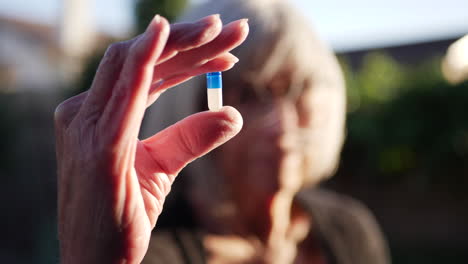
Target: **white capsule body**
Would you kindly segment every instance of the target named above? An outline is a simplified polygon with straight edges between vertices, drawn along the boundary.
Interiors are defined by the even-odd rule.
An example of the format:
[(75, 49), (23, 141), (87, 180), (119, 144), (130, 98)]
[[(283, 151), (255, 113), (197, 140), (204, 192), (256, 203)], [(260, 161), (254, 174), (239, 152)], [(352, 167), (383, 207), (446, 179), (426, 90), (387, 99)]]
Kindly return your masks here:
[(222, 96), (222, 88), (208, 88), (207, 90), (208, 102), (208, 106), (209, 110), (213, 111), (217, 111), (221, 109), (223, 105)]

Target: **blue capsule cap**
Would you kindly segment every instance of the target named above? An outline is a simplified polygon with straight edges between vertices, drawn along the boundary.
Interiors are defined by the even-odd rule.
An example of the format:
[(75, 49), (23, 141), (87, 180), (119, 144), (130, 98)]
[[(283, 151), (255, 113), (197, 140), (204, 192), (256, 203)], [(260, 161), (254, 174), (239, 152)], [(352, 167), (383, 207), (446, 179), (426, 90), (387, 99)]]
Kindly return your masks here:
[(212, 72), (206, 74), (207, 82), (207, 88), (209, 89), (213, 89), (222, 88), (222, 77), (221, 72)]

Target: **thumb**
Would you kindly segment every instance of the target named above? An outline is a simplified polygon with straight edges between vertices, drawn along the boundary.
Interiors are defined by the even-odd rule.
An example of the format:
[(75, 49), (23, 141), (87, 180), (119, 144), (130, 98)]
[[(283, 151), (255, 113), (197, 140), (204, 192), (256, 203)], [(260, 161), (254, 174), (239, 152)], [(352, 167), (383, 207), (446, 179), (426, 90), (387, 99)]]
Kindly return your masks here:
[(200, 157), (229, 140), (237, 134), (242, 127), (243, 121), (239, 112), (232, 107), (227, 106), (218, 111), (208, 111), (195, 114), (188, 117), (147, 139), (142, 142), (148, 152), (165, 173), (175, 175), (189, 163), (195, 159)]

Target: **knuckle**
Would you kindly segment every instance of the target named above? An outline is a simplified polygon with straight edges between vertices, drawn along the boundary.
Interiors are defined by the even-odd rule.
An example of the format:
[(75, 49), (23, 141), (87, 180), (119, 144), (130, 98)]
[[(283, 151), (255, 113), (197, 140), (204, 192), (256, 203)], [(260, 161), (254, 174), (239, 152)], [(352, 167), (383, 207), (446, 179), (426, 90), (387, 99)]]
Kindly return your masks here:
[(68, 120), (71, 113), (70, 108), (70, 101), (72, 98), (69, 99), (59, 104), (56, 108), (54, 112), (54, 120), (55, 126), (59, 128), (64, 126), (66, 125), (66, 121)]
[(64, 118), (64, 116), (66, 112), (66, 106), (65, 102), (61, 102), (56, 108), (54, 114), (54, 121), (56, 125), (61, 125)]
[(162, 199), (169, 194), (169, 193), (171, 189), (172, 182), (168, 175), (164, 174), (158, 176), (160, 176), (160, 183), (159, 187), (161, 192), (163, 196), (161, 197)]
[(127, 50), (128, 50), (128, 44), (127, 40), (122, 42), (117, 42), (110, 44), (106, 51), (104, 55), (103, 62), (104, 63), (114, 63), (121, 60), (125, 55)]
[(87, 92), (85, 92), (70, 98), (64, 101), (57, 106), (54, 112), (54, 122), (57, 127), (59, 127), (66, 126), (68, 123), (73, 117), (77, 113), (81, 106), (85, 97), (87, 96)]
[(111, 56), (109, 57), (115, 56), (119, 54), (123, 48), (123, 43), (121, 42), (116, 42), (111, 44), (110, 44), (105, 53), (106, 56)]
[(179, 128), (177, 129), (179, 136), (180, 140), (180, 144), (181, 150), (185, 153), (190, 156), (194, 156), (197, 154), (195, 148), (196, 143), (193, 141), (197, 141), (190, 137), (184, 129), (179, 126), (176, 126)]

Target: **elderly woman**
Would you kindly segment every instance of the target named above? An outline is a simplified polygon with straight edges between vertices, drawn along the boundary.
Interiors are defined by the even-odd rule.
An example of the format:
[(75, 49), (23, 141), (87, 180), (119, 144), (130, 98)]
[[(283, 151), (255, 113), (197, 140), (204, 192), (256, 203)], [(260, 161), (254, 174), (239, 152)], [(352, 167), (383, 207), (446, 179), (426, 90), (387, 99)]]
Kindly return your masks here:
[[(59, 183), (59, 234), (62, 263), (139, 263), (146, 256), (144, 263), (386, 263), (385, 245), (372, 217), (356, 202), (330, 193), (304, 191), (334, 173), (342, 143), (345, 108), (345, 91), (339, 67), (332, 53), (317, 39), (300, 16), (282, 1), (214, 1), (188, 14), (184, 19), (193, 20), (210, 13), (220, 13), (223, 21), (231, 22), (222, 28), (219, 15), (208, 16), (195, 23), (182, 23), (170, 25), (161, 17), (155, 17), (144, 34), (132, 40), (110, 46), (100, 66), (89, 91), (65, 101), (56, 109), (57, 150)], [(224, 100), (237, 108), (245, 120), (231, 107), (195, 114), (141, 141), (137, 138), (145, 110), (168, 88), (199, 74), (230, 69), (237, 61), (233, 53), (241, 59), (237, 67), (224, 74)], [(206, 109), (206, 96), (201, 79), (163, 94), (147, 119), (145, 131), (160, 129), (193, 112)], [(243, 124), (242, 132), (227, 144), (187, 168), (183, 188), (174, 190), (180, 194), (176, 198), (185, 203), (183, 209), (176, 202), (168, 204), (167, 213), (160, 222), (156, 223), (166, 197), (176, 176), (184, 166), (233, 137)], [(248, 29), (245, 17), (249, 19), (252, 30), (245, 44), (232, 53), (229, 52), (246, 38)], [(151, 231), (156, 224), (155, 231), (150, 245)]]
[[(194, 20), (208, 13), (219, 13), (223, 21), (228, 22), (245, 17), (249, 19), (250, 33), (244, 44), (234, 50), (233, 54), (240, 59), (236, 67), (224, 73), (224, 101), (239, 110), (244, 120), (243, 129), (238, 135), (223, 146), (186, 168), (174, 191), (152, 241), (146, 263), (387, 263), (385, 244), (371, 216), (357, 201), (328, 192), (305, 190), (332, 175), (336, 167), (343, 139), (345, 115), (345, 89), (338, 63), (332, 53), (316, 36), (307, 25), (306, 21), (285, 1), (262, 0), (246, 1), (213, 1), (190, 11), (182, 20)], [(152, 133), (194, 112), (207, 109), (205, 79), (200, 76), (176, 89), (167, 92), (149, 113), (144, 131)], [(190, 260), (184, 259), (189, 254)]]

